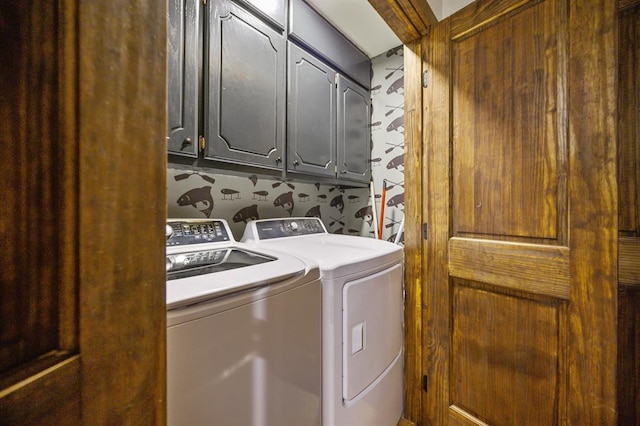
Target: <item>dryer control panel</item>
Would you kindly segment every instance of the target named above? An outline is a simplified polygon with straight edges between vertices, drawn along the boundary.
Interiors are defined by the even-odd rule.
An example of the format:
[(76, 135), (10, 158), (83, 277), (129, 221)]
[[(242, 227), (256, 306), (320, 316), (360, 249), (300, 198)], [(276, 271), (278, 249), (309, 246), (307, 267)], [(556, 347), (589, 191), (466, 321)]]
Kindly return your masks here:
[(175, 220), (168, 220), (166, 227), (166, 246), (176, 246), (203, 243), (226, 242), (233, 241), (228, 226), (224, 220), (194, 219), (179, 219)]
[(320, 219), (315, 217), (309, 217), (307, 218), (294, 218), (261, 220), (249, 222), (245, 230), (243, 241), (250, 240), (264, 240), (276, 238), (291, 237), (296, 236), (327, 233), (326, 229)]

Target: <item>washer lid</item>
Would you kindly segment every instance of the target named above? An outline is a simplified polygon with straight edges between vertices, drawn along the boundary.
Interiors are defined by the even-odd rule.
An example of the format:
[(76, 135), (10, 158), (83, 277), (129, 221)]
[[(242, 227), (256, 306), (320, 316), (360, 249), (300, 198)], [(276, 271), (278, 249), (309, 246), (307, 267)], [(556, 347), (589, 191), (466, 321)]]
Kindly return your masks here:
[[(172, 256), (175, 262), (187, 260), (187, 265), (179, 266), (167, 275), (166, 288), (167, 310), (174, 309), (216, 298), (232, 293), (252, 288), (276, 283), (290, 278), (299, 275), (301, 280), (307, 281), (318, 277), (317, 271), (307, 271), (304, 263), (294, 257), (282, 254), (276, 254), (236, 247), (216, 248), (191, 252), (173, 253), (167, 256), (167, 269)], [(224, 260), (229, 261), (230, 265), (223, 266)], [(183, 255), (186, 259), (174, 259)]]

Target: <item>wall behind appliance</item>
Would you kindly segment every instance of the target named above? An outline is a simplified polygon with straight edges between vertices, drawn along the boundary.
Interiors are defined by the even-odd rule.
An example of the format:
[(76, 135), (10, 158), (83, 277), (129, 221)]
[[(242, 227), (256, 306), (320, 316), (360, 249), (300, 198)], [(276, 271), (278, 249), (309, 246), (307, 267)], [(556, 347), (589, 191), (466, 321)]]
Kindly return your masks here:
[[(347, 188), (310, 181), (286, 181), (270, 176), (251, 175), (245, 176), (169, 167), (167, 176), (168, 218), (226, 218), (237, 240), (242, 236), (247, 221), (253, 218), (263, 219), (285, 217), (314, 216), (321, 218), (329, 232), (373, 237), (374, 230), (369, 188)], [(385, 178), (388, 183), (383, 230), (383, 238), (393, 240), (403, 216), (404, 204), (404, 180), (403, 113), (404, 89), (403, 50), (401, 45), (372, 59), (372, 172), (376, 197), (376, 211), (379, 218), (382, 184)]]
[(387, 186), (382, 232), (382, 238), (393, 241), (404, 217), (404, 68), (403, 45), (388, 51), (372, 59), (373, 75), (372, 80), (372, 173), (376, 197), (376, 211), (379, 218), (381, 211), (381, 195), (384, 181), (386, 180)]
[(227, 220), (237, 240), (242, 236), (247, 221), (251, 219), (310, 216), (320, 217), (330, 233), (360, 235), (364, 218), (355, 216), (357, 212), (369, 203), (369, 190), (365, 188), (346, 188), (318, 183), (283, 180), (269, 176), (250, 175), (246, 177), (199, 171), (168, 168), (167, 176), (168, 196), (168, 218), (221, 218)]

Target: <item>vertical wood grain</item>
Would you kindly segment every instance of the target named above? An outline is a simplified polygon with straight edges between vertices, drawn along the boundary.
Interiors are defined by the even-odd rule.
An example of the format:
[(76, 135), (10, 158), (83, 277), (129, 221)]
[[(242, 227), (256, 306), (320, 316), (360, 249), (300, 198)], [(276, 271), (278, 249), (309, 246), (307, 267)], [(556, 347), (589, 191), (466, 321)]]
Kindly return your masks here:
[(429, 376), (429, 390), (423, 396), (422, 421), (434, 425), (445, 425), (448, 418), (449, 392), (449, 360), (450, 301), (447, 250), (450, 233), (449, 224), (449, 217), (450, 111), (449, 75), (450, 71), (449, 40), (449, 18), (434, 27), (429, 37), (422, 38), (422, 45), (425, 67), (429, 74), (429, 86), (422, 91), (423, 101), (423, 162), (426, 172), (423, 176), (425, 194), (423, 204), (423, 215), (429, 226), (429, 236), (424, 249), (424, 272), (423, 305), (425, 309), (423, 324), (423, 372)]
[(617, 394), (618, 424), (631, 425), (640, 425), (640, 75), (640, 0), (618, 1), (618, 148), (617, 152), (619, 201), (618, 288), (618, 319)]
[(77, 134), (76, 130), (77, 90), (75, 2), (65, 1), (49, 3), (8, 1), (0, 5), (0, 37), (3, 41), (3, 65), (0, 74), (1, 101), (0, 152), (4, 160), (0, 176), (0, 248), (4, 261), (0, 275), (0, 424), (77, 424), (81, 423), (78, 344), (77, 215)]
[(618, 346), (619, 350), (617, 362), (617, 391), (618, 425), (640, 425), (640, 292), (640, 287), (634, 287), (622, 285), (619, 288), (618, 335)]
[[(433, 28), (429, 36), (423, 39), (426, 65), (441, 72), (431, 72), (431, 87), (423, 92), (425, 112), (424, 127), (427, 198), (424, 215), (431, 228), (424, 254), (427, 261), (423, 295), (426, 313), (423, 325), (424, 370), (429, 376), (429, 389), (424, 398), (422, 421), (428, 424), (475, 424), (503, 422), (497, 398), (515, 395), (507, 390), (509, 383), (535, 383), (530, 374), (516, 363), (490, 363), (474, 372), (470, 362), (457, 373), (474, 375), (473, 386), (459, 385), (469, 398), (456, 404), (451, 366), (464, 364), (459, 351), (452, 351), (450, 331), (474, 308), (456, 309), (452, 299), (447, 240), (458, 227), (450, 214), (459, 214), (459, 204), (450, 205), (448, 180), (455, 182), (463, 168), (472, 181), (452, 187), (457, 202), (467, 203), (466, 222), (474, 225), (462, 231), (477, 237), (478, 251), (491, 266), (508, 261), (510, 255), (502, 256), (480, 239), (490, 235), (522, 244), (524, 238), (535, 238), (537, 243), (560, 245), (569, 273), (561, 285), (568, 293), (552, 294), (536, 289), (536, 262), (530, 262), (530, 288), (522, 288), (511, 275), (512, 289), (501, 285), (505, 277), (481, 278), (490, 267), (464, 262), (465, 276), (493, 282), (477, 283), (477, 287), (496, 294), (513, 294), (517, 304), (495, 298), (495, 309), (485, 304), (487, 316), (507, 312), (503, 320), (513, 325), (527, 315), (539, 348), (556, 348), (545, 352), (548, 365), (558, 368), (553, 375), (538, 382), (546, 395), (542, 403), (546, 408), (541, 423), (611, 425), (617, 420), (615, 404), (617, 221), (615, 165), (615, 30), (612, 0), (598, 0), (588, 6), (574, 0), (493, 1), (481, 0)], [(500, 341), (468, 329), (456, 336), (478, 340), (479, 348), (467, 347), (470, 358), (491, 355), (496, 347), (502, 347), (506, 359), (535, 355), (536, 349), (518, 349), (518, 336)], [(496, 398), (486, 400), (478, 409), (464, 405), (484, 389), (478, 376), (496, 379)], [(538, 404), (521, 395), (511, 402), (516, 422), (534, 415)], [(542, 312), (544, 318), (553, 318), (553, 328), (538, 323), (539, 309), (520, 308), (537, 297), (546, 298), (554, 313)], [(484, 206), (465, 197), (489, 199), (488, 214), (479, 215), (473, 210)], [(469, 69), (450, 84), (451, 70), (461, 66)], [(461, 95), (475, 100), (457, 110)], [(457, 137), (474, 149), (459, 149)], [(481, 144), (474, 126), (483, 126)], [(454, 44), (450, 63), (449, 42)], [(475, 112), (463, 118), (460, 111)], [(474, 10), (480, 11), (480, 17), (469, 15)], [(479, 87), (483, 97), (474, 96)], [(521, 120), (534, 116), (529, 124)], [(464, 196), (455, 193), (464, 187)]]
[(420, 39), (420, 37), (428, 33), (430, 26), (437, 22), (435, 17), (428, 3), (422, 0), (369, 0), (370, 4), (383, 19), (386, 23), (404, 44), (410, 44)]
[(558, 380), (559, 323), (558, 304), (546, 303), (500, 294), (469, 286), (465, 281), (456, 279), (453, 290), (452, 358), (451, 373), (451, 403), (471, 413), (481, 413), (480, 419), (488, 424), (521, 425), (550, 425), (555, 423), (558, 400)]
[(558, 106), (564, 93), (557, 91), (559, 54), (557, 29), (565, 27), (560, 14), (556, 13), (555, 1), (548, 0), (517, 11), (507, 19), (491, 21), (492, 25), (478, 25), (474, 32), (458, 38), (453, 33), (453, 113), (455, 117), (453, 137), (453, 212), (454, 235), (463, 234), (534, 238), (558, 241), (560, 232), (558, 225), (565, 226), (558, 213), (565, 200), (563, 180), (564, 175), (563, 138), (559, 138)]
[(0, 383), (0, 424), (165, 424), (165, 320), (164, 227), (166, 203), (165, 90), (166, 11), (163, 3), (147, 0), (135, 3), (122, 0), (104, 3), (81, 0), (65, 0), (57, 2), (3, 2), (0, 6), (0, 32), (4, 43), (0, 87), (5, 95), (0, 102), (0, 133), (3, 164), (0, 174), (0, 243), (6, 262), (1, 271), (1, 341), (18, 348), (20, 364), (3, 362)]
[(148, 0), (136, 2), (121, 0), (102, 2), (81, 0), (77, 17), (79, 24), (79, 114), (80, 198), (79, 238), (80, 260), (80, 345), (82, 357), (82, 410), (85, 421), (94, 424), (165, 424), (165, 324), (164, 223), (166, 219), (166, 3)]
[(636, 9), (621, 12), (618, 19), (619, 27), (618, 104), (618, 177), (619, 199), (619, 230), (638, 237), (640, 231), (640, 97), (637, 93), (640, 89), (640, 26), (639, 18), (640, 12)]
[(615, 381), (617, 301), (617, 202), (618, 198), (616, 180), (616, 72), (615, 41), (616, 33), (614, 0), (600, 0), (587, 3), (573, 0), (569, 2), (568, 122), (569, 130), (569, 227), (571, 258), (571, 290), (569, 310), (569, 353), (569, 386), (567, 418), (570, 424), (591, 425), (612, 425), (616, 423), (616, 385)]
[(405, 244), (404, 248), (405, 264), (405, 302), (404, 403), (405, 407), (404, 416), (409, 421), (417, 423), (421, 416), (422, 354), (422, 288), (423, 284), (422, 275), (424, 261), (422, 255), (423, 240), (421, 232), (423, 201), (422, 124), (422, 104), (421, 87), (423, 67), (421, 45), (419, 42), (404, 46), (404, 65), (405, 97), (404, 101), (405, 117), (405, 181), (413, 182), (405, 188)]
[(74, 207), (65, 203), (65, 188), (56, 185), (56, 165), (65, 149), (60, 140), (60, 127), (57, 99), (60, 89), (61, 62), (57, 55), (60, 44), (57, 37), (59, 29), (56, 5), (39, 6), (15, 2), (3, 8), (0, 17), (2, 36), (6, 43), (0, 84), (6, 100), (2, 104), (2, 122), (0, 130), (4, 163), (0, 172), (0, 179), (3, 183), (0, 194), (0, 241), (4, 263), (0, 271), (1, 288), (0, 311), (1, 316), (12, 320), (0, 321), (0, 373), (9, 374), (13, 368), (35, 360), (54, 350), (59, 350), (59, 316), (58, 295), (61, 284), (58, 263), (69, 247), (57, 236), (56, 218)]

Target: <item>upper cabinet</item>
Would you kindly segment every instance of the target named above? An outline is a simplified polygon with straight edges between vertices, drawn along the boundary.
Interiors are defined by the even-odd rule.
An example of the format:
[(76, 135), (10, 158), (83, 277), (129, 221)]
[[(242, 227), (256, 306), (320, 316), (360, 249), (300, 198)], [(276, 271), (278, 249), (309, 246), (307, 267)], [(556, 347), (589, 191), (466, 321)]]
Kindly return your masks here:
[(302, 173), (322, 177), (337, 178), (340, 182), (350, 181), (362, 183), (368, 183), (370, 179), (370, 156), (371, 146), (370, 123), (370, 92), (335, 70), (311, 53), (290, 42), (288, 42), (288, 103), (287, 172)]
[(198, 136), (198, 114), (199, 72), (201, 60), (201, 50), (200, 46), (202, 29), (199, 2), (195, 0), (169, 0), (168, 7), (167, 47), (168, 51), (167, 60), (168, 71), (167, 80), (167, 122), (168, 126), (167, 141), (169, 153), (183, 157), (197, 158)]
[(329, 182), (352, 184), (368, 183), (370, 178), (370, 59), (302, 0), (223, 0), (203, 2), (195, 0), (168, 0), (168, 146), (170, 161), (207, 167), (238, 168), (250, 167), (316, 178)]
[(208, 39), (206, 46), (204, 125), (204, 135), (206, 143), (205, 158), (225, 162), (257, 166), (272, 169), (281, 169), (285, 136), (285, 39), (282, 32), (230, 1), (217, 1), (212, 3), (207, 17)]
[(370, 127), (371, 117), (370, 108), (371, 104), (370, 93), (352, 81), (340, 75), (338, 81), (337, 131), (338, 161), (338, 177), (342, 180), (346, 179), (361, 182), (369, 182), (371, 175), (370, 169), (371, 137)]
[(288, 68), (288, 136), (287, 141), (288, 153), (287, 170), (298, 173), (309, 173), (317, 176), (336, 177), (336, 130), (337, 106), (336, 71), (309, 53), (289, 41)]

